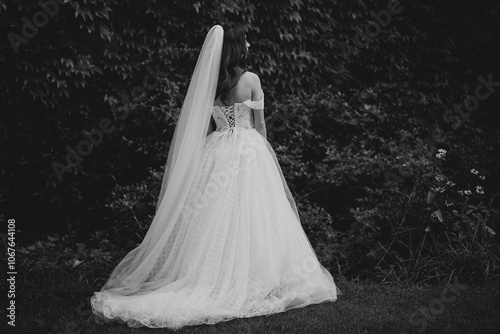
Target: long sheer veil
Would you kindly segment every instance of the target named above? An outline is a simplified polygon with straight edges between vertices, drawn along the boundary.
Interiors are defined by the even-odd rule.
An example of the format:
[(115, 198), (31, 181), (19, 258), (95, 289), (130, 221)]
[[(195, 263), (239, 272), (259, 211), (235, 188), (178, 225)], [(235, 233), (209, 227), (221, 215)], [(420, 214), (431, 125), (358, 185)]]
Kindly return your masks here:
[(161, 257), (168, 247), (167, 241), (176, 227), (176, 223), (194, 177), (206, 137), (212, 106), (214, 102), (221, 58), (224, 31), (220, 25), (216, 25), (211, 28), (206, 37), (196, 64), (174, 133), (170, 147), (161, 188), (156, 208), (156, 214), (144, 239), (138, 247), (129, 252), (123, 260), (116, 267), (101, 291), (106, 290), (113, 294), (128, 295), (138, 291), (145, 292), (153, 290), (164, 283), (162, 279), (152, 279), (156, 271), (155, 266), (161, 265)]

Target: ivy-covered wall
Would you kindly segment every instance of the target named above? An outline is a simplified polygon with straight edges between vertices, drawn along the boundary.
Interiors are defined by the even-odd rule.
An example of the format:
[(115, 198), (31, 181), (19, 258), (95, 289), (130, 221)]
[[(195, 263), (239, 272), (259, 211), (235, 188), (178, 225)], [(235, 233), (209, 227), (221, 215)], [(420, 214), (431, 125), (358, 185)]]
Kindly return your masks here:
[[(307, 221), (323, 226), (309, 229), (315, 245), (325, 245), (324, 258), (331, 257), (333, 240), (328, 241), (327, 225), (340, 233), (366, 228), (386, 236), (396, 220), (409, 222), (422, 231), (431, 223), (434, 211), (445, 212), (435, 200), (427, 201), (428, 190), (440, 187), (434, 184), (436, 174), (459, 179), (462, 191), (480, 184), (468, 185), (469, 170), (477, 169), (489, 180), (481, 186), (492, 196), (500, 190), (499, 164), (499, 118), (500, 76), (498, 54), (500, 38), (500, 8), (496, 1), (436, 1), (426, 0), (404, 1), (267, 0), (189, 1), (46, 0), (38, 1), (0, 1), (1, 38), (0, 49), (0, 132), (2, 185), (0, 192), (5, 218), (15, 216), (27, 234), (54, 231), (85, 237), (89, 232), (115, 224), (140, 224), (144, 230), (150, 222), (171, 135), (205, 34), (213, 24), (242, 23), (248, 27), (247, 37), (251, 45), (250, 69), (260, 75), (266, 97), (269, 139), (277, 153), (285, 175)], [(498, 215), (492, 214), (486, 226), (498, 232)], [(437, 149), (446, 149), (448, 160), (435, 158)], [(452, 207), (445, 218), (454, 223)], [(460, 195), (454, 189), (448, 200)], [(498, 208), (498, 202), (491, 201), (491, 209)]]

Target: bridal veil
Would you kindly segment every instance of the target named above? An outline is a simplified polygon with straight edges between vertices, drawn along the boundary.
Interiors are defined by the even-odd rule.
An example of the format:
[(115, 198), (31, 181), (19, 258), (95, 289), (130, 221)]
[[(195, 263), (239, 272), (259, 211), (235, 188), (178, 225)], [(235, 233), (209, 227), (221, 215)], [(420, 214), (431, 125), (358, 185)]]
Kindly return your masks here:
[(206, 37), (199, 56), (176, 126), (170, 147), (159, 197), (156, 208), (156, 214), (144, 239), (138, 247), (129, 252), (123, 260), (118, 264), (101, 290), (106, 290), (113, 294), (128, 295), (136, 293), (146, 293), (164, 285), (163, 279), (157, 280), (151, 279), (154, 272), (155, 263), (158, 267), (167, 238), (171, 235), (193, 180), (203, 147), (210, 119), (212, 106), (215, 99), (223, 42), (223, 29), (220, 25), (216, 25), (211, 28)]

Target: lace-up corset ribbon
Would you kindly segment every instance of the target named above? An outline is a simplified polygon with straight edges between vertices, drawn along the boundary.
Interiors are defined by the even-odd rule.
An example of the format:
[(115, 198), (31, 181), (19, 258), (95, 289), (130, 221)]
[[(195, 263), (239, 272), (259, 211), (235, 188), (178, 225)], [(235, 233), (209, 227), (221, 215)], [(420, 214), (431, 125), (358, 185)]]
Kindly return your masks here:
[(252, 109), (264, 109), (264, 99), (263, 97), (258, 101), (253, 101), (249, 100), (241, 103), (235, 103), (231, 106), (213, 106), (212, 113), (217, 127), (215, 131), (223, 131), (237, 128), (250, 129), (254, 127), (254, 123)]

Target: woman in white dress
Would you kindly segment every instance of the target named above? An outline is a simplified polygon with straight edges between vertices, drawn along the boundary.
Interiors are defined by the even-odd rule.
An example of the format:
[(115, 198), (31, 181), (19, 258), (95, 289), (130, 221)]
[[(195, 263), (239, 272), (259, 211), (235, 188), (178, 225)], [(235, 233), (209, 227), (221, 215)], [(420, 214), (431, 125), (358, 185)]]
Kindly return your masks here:
[(302, 228), (297, 210), (275, 155), (267, 140), (264, 113), (264, 96), (258, 75), (244, 70), (248, 46), (243, 28), (234, 26), (226, 30), (216, 24), (208, 33), (198, 59), (171, 143), (161, 190), (154, 219), (142, 243), (126, 255), (114, 270), (100, 292), (95, 292), (91, 299), (92, 308), (98, 324), (115, 320), (131, 327), (147, 326), (152, 328), (167, 327), (177, 330), (185, 326), (216, 323), (233, 319), (272, 314), (309, 305), (336, 300), (339, 292), (330, 273), (320, 264)]

